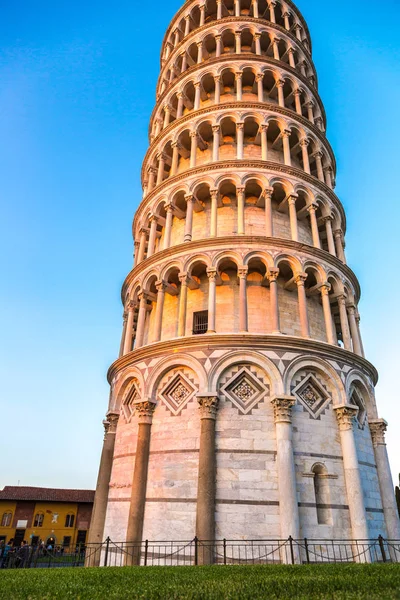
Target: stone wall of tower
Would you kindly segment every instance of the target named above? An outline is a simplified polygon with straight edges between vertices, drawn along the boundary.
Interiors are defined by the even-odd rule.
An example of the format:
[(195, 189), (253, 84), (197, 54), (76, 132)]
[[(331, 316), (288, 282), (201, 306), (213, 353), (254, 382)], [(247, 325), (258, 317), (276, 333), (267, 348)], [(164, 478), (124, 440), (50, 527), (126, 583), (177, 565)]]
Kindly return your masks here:
[(143, 197), (134, 219), (135, 263), (123, 286), (124, 319), (120, 355), (108, 372), (111, 390), (106, 436), (97, 495), (103, 512), (96, 511), (96, 536), (140, 544), (143, 540), (240, 539), (316, 538), (365, 539), (382, 535), (400, 539), (400, 532), (384, 438), (386, 422), (379, 418), (374, 393), (378, 373), (365, 358), (359, 326), (360, 286), (344, 255), (346, 219), (340, 199), (335, 195), (335, 158), (325, 134), (326, 120), (311, 54), (311, 43), (306, 23), (291, 0), (219, 0), (207, 2), (188, 0), (172, 21), (163, 44), (156, 105), (150, 120), (150, 144), (142, 168)]

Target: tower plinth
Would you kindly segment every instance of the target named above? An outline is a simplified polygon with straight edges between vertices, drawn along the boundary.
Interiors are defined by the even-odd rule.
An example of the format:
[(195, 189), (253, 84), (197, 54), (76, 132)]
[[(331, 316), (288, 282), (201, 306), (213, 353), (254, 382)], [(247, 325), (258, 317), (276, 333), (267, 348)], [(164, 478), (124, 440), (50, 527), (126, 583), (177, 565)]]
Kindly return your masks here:
[[(399, 526), (384, 438), (386, 422), (379, 419), (375, 399), (376, 369), (365, 359), (359, 324), (360, 285), (345, 259), (346, 214), (335, 190), (336, 161), (326, 135), (326, 119), (311, 53), (311, 39), (303, 17), (291, 1), (241, 0), (188, 0), (174, 17), (163, 42), (156, 104), (150, 120), (150, 143), (142, 168), (143, 197), (132, 222), (136, 260), (122, 287), (124, 321), (120, 355), (108, 372), (111, 389), (109, 414), (119, 414), (112, 445), (112, 471), (103, 459), (95, 513), (96, 535), (117, 542), (205, 539), (275, 539), (292, 537), (330, 539), (400, 537)], [(199, 561), (211, 562), (211, 552), (202, 552)]]

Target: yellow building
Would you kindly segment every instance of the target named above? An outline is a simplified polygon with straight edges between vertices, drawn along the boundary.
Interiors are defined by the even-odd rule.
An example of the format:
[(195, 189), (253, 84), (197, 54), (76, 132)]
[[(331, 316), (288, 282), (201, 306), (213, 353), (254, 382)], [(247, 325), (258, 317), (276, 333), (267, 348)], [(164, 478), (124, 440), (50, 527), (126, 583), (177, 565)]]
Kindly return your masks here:
[(12, 486), (6, 486), (0, 493), (0, 540), (9, 541), (14, 538), (14, 544), (19, 545), (25, 539), (29, 544), (34, 545), (44, 542), (46, 546), (61, 546), (67, 548), (86, 541), (90, 524), (94, 495), (94, 491), (88, 490), (75, 490)]

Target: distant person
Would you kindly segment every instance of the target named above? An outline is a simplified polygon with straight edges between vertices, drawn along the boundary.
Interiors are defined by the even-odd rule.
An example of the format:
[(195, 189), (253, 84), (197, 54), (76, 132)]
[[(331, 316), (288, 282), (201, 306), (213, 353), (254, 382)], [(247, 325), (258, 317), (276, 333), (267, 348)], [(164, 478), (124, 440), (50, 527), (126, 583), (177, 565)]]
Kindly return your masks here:
[(25, 568), (28, 564), (28, 562), (30, 554), (30, 548), (26, 541), (22, 541), (21, 546), (18, 551), (17, 554), (17, 565), (16, 563), (17, 568)]

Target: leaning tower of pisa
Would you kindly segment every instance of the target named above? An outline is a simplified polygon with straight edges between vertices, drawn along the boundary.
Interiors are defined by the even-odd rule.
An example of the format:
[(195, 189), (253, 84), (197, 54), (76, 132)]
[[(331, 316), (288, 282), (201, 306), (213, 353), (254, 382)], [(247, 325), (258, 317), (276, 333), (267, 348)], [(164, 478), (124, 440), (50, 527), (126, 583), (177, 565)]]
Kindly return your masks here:
[(378, 416), (374, 393), (378, 372), (365, 358), (359, 327), (360, 286), (345, 257), (346, 216), (340, 200), (335, 194), (335, 157), (326, 136), (326, 118), (312, 59), (310, 34), (302, 16), (291, 0), (187, 0), (173, 19), (163, 42), (156, 105), (150, 120), (150, 143), (142, 168), (143, 197), (133, 220), (134, 265), (123, 286), (123, 331), (119, 357), (108, 372), (111, 390), (90, 540), (99, 542), (107, 536), (116, 541), (215, 539), (276, 539), (280, 538), (367, 539), (381, 535), (400, 540), (400, 532), (385, 442), (386, 422)]

